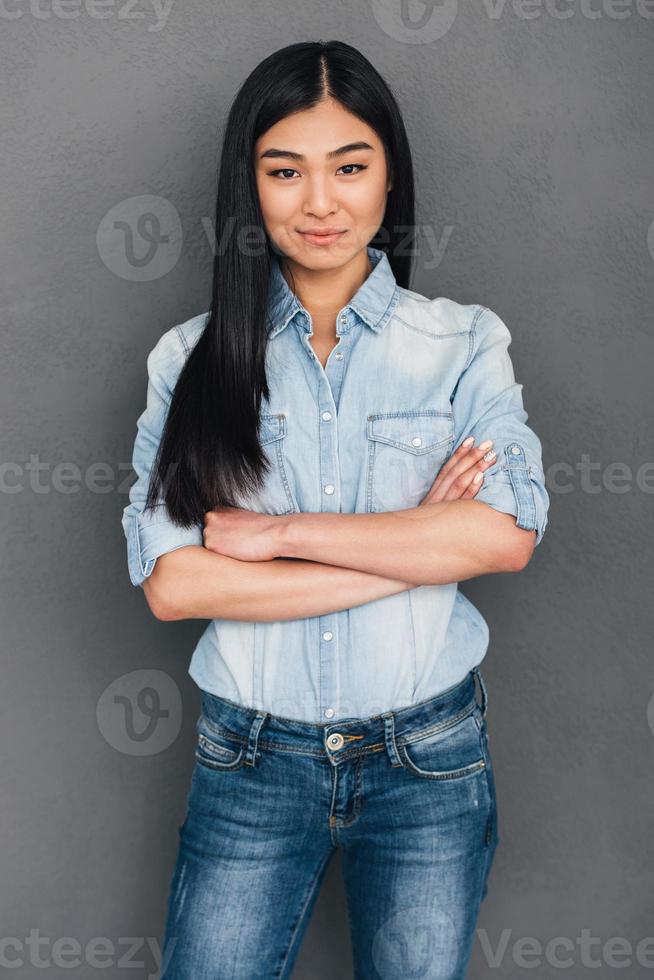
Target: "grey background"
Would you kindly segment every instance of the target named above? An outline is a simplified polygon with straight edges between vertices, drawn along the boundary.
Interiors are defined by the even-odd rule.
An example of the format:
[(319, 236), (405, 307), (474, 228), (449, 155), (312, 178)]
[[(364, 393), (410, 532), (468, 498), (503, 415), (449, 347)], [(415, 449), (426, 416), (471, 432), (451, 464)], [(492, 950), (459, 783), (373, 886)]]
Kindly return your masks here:
[[(2, 807), (1, 937), (19, 941), (7, 954), (25, 964), (8, 976), (153, 976), (154, 957), (142, 948), (130, 957), (143, 967), (122, 971), (125, 937), (159, 938), (190, 775), (199, 695), (185, 670), (205, 622), (160, 623), (128, 580), (121, 518), (137, 417), (145, 405), (145, 357), (163, 331), (209, 306), (211, 253), (204, 223), (212, 220), (220, 132), (230, 100), (247, 73), (266, 54), (294, 40), (341, 38), (360, 47), (389, 80), (401, 102), (414, 152), (422, 242), (413, 289), (487, 305), (505, 319), (513, 335), (512, 355), (531, 423), (542, 439), (551, 505), (547, 534), (526, 571), (463, 583), (492, 628), (483, 670), (490, 697), (488, 718), (499, 800), (500, 842), (479, 924), (470, 977), (560, 977), (554, 957), (571, 956), (567, 976), (652, 976), (654, 943), (637, 956), (637, 944), (654, 933), (652, 590), (652, 288), (654, 277), (652, 170), (653, 5), (570, 2), (557, 8), (482, 2), (409, 7), (414, 24), (402, 23), (397, 3), (174, 2), (163, 24), (147, 0), (99, 7), (43, 4), (40, 13), (18, 0), (0, 15), (2, 54), (2, 432)], [(346, 914), (337, 858), (331, 865), (294, 974), (300, 979), (351, 976)], [(123, 250), (104, 217), (115, 206), (136, 231), (135, 252), (147, 253), (138, 233), (139, 194), (163, 197), (179, 214), (181, 230), (142, 268)], [(144, 677), (172, 711), (148, 742), (130, 739), (110, 697), (116, 688), (136, 694)], [(102, 971), (81, 954), (81, 966), (36, 967), (25, 943), (33, 929), (49, 939), (40, 954), (51, 962), (56, 939), (108, 937), (116, 948)], [(579, 946), (584, 929), (592, 936), (593, 970)], [(541, 953), (519, 956), (526, 936), (541, 941)], [(429, 235), (448, 243), (434, 264)], [(558, 936), (569, 944), (546, 953), (545, 945)], [(579, 470), (584, 460), (592, 466), (590, 484)]]

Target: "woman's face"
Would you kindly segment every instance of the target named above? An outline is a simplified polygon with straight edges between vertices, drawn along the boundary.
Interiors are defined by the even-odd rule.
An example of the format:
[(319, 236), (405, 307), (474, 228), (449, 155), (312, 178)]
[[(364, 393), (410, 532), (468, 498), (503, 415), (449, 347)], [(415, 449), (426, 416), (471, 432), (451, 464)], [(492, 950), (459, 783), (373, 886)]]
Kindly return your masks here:
[[(304, 267), (315, 270), (336, 268), (346, 263), (373, 239), (383, 220), (390, 183), (383, 145), (373, 129), (330, 97), (312, 109), (299, 112), (282, 119), (261, 136), (255, 145), (254, 163), (260, 204), (266, 231), (277, 251)], [(336, 228), (338, 235), (312, 239), (306, 232)]]

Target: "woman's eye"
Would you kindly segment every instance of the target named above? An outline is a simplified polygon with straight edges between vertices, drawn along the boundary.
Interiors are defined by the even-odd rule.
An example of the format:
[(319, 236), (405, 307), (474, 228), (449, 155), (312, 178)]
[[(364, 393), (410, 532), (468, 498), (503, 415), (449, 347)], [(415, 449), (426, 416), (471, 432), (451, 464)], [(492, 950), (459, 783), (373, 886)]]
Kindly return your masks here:
[(354, 172), (358, 172), (367, 169), (367, 165), (353, 164), (352, 164), (343, 165), (343, 167), (339, 169), (343, 169), (347, 167), (354, 167), (359, 168)]
[[(280, 180), (285, 181), (291, 179), (290, 176), (298, 172), (293, 168), (280, 168), (270, 172), (269, 176), (278, 177)], [(347, 176), (354, 175), (354, 173), (367, 169), (367, 165), (355, 164), (347, 164), (338, 169), (343, 170), (349, 168), (358, 168), (343, 175)]]
[[(274, 170), (270, 172), (270, 176), (277, 176), (281, 174), (292, 174), (298, 172), (291, 168), (282, 168), (280, 169)], [(283, 177), (279, 179), (285, 180), (288, 178)]]

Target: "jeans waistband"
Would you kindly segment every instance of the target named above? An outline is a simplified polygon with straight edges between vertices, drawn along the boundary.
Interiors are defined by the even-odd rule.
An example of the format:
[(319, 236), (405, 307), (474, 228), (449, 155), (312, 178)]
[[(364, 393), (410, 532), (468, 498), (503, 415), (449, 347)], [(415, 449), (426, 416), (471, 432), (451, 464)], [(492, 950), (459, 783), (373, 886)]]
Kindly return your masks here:
[(461, 682), (429, 699), (400, 709), (365, 718), (346, 718), (328, 723), (314, 723), (285, 718), (265, 711), (246, 707), (203, 690), (201, 692), (202, 712), (196, 726), (198, 730), (228, 735), (245, 747), (245, 765), (256, 765), (257, 751), (263, 748), (304, 754), (338, 763), (366, 753), (386, 749), (393, 765), (401, 765), (397, 747), (418, 737), (450, 726), (477, 708), (475, 677), (479, 680), (482, 700), (478, 710), (485, 716), (488, 702), (486, 687), (478, 665), (470, 671)]

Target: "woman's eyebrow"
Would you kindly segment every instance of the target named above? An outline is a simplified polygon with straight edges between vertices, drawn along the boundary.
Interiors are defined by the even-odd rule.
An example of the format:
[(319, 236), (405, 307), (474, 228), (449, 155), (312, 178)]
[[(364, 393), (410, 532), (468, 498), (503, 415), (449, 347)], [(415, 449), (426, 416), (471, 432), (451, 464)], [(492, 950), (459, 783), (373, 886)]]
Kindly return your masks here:
[[(374, 149), (371, 145), (364, 141), (360, 141), (347, 144), (339, 148), (326, 153), (326, 159), (331, 159), (353, 151), (370, 150)], [(260, 159), (269, 158), (276, 158), (283, 157), (298, 161), (303, 161), (307, 158), (302, 154), (293, 151), (275, 148), (271, 148), (260, 154)]]

